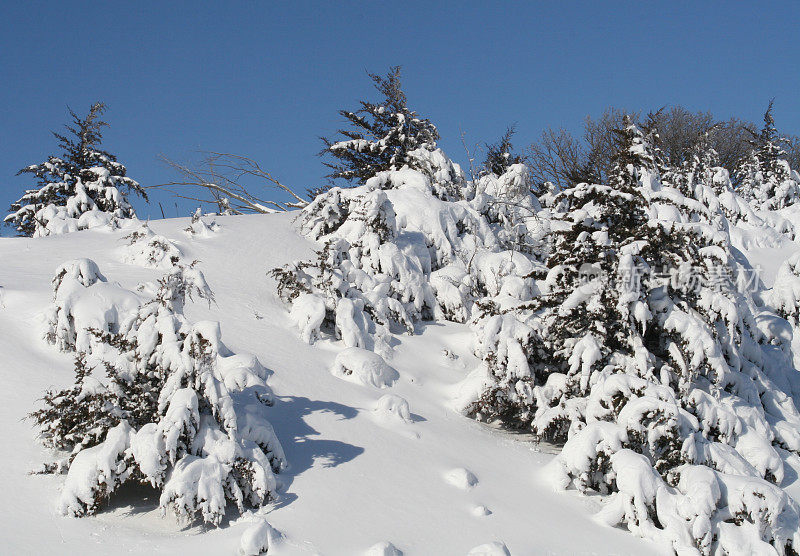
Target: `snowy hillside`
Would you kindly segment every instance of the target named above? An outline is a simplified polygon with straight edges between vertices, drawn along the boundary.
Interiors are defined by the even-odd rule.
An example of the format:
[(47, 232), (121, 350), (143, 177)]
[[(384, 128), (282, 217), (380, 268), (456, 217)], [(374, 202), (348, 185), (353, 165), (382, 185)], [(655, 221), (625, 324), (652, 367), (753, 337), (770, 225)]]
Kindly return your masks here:
[[(527, 436), (503, 433), (468, 419), (452, 410), (453, 389), (477, 363), (470, 351), (471, 333), (467, 326), (454, 323), (421, 325), (421, 335), (400, 337), (391, 364), (400, 376), (391, 388), (379, 389), (341, 380), (329, 371), (343, 345), (326, 339), (310, 346), (301, 340), (265, 271), (310, 254), (312, 245), (296, 234), (291, 223), (295, 214), (216, 218), (220, 230), (208, 237), (187, 236), (188, 218), (150, 223), (155, 232), (175, 242), (188, 260), (197, 259), (216, 300), (209, 308), (202, 299), (189, 304), (185, 313), (193, 320), (220, 320), (223, 340), (234, 352), (252, 352), (270, 372), (269, 382), (277, 400), (269, 415), (291, 466), (279, 476), (279, 499), (259, 512), (285, 537), (270, 554), (358, 554), (386, 540), (407, 554), (464, 554), (483, 543), (504, 542), (512, 554), (569, 553), (655, 554), (655, 547), (621, 530), (600, 526), (591, 517), (599, 507), (596, 499), (556, 493), (542, 472), (553, 456), (536, 448)], [(130, 288), (159, 276), (161, 271), (125, 263), (125, 236), (138, 228), (133, 226), (119, 231), (93, 230), (39, 239), (5, 239), (0, 242), (0, 347), (4, 396), (0, 409), (6, 432), (2, 480), (2, 534), (10, 554), (171, 554), (184, 551), (199, 554), (234, 554), (255, 513), (225, 522), (220, 529), (182, 526), (170, 514), (161, 518), (157, 491), (136, 487), (124, 488), (95, 518), (63, 518), (55, 509), (63, 476), (28, 475), (53, 456), (35, 442), (33, 424), (25, 418), (46, 389), (67, 387), (73, 380), (72, 357), (42, 342), (43, 314), (52, 301), (51, 279), (60, 261), (91, 257), (108, 280)], [(392, 395), (406, 399), (411, 412), (393, 411)]]
[[(280, 499), (260, 512), (284, 537), (274, 554), (356, 554), (386, 540), (407, 554), (464, 554), (477, 545), (502, 541), (513, 554), (656, 554), (656, 547), (619, 529), (600, 526), (591, 517), (599, 507), (597, 499), (556, 493), (546, 479), (545, 466), (554, 456), (536, 447), (527, 436), (503, 433), (465, 418), (452, 410), (453, 389), (477, 363), (472, 353), (469, 327), (455, 323), (421, 326), (421, 335), (400, 336), (391, 364), (400, 376), (392, 388), (380, 389), (342, 381), (328, 371), (343, 346), (327, 339), (310, 346), (301, 340), (275, 290), (275, 282), (264, 278), (266, 270), (311, 254), (312, 245), (295, 233), (292, 223), (295, 214), (215, 218), (220, 230), (209, 237), (187, 237), (188, 218), (153, 222), (150, 228), (175, 242), (188, 259), (197, 259), (215, 295), (216, 304), (191, 303), (186, 312), (194, 319), (220, 320), (223, 339), (232, 350), (252, 352), (270, 372), (269, 382), (277, 399), (270, 416), (291, 466), (280, 476)], [(157, 493), (133, 486), (114, 498), (108, 509), (89, 519), (66, 519), (56, 513), (55, 504), (62, 477), (27, 475), (50, 456), (34, 442), (31, 422), (22, 420), (48, 387), (64, 387), (72, 381), (72, 358), (49, 347), (41, 340), (42, 314), (52, 300), (51, 279), (58, 261), (89, 256), (109, 279), (129, 287), (158, 276), (159, 271), (124, 263), (122, 238), (134, 228), (115, 232), (93, 230), (41, 239), (7, 239), (0, 242), (0, 351), (3, 355), (4, 399), (0, 410), (6, 429), (2, 486), (4, 493), (2, 531), (10, 553), (65, 554), (169, 554), (185, 551), (200, 554), (233, 554), (253, 514), (224, 523), (221, 528), (183, 527), (171, 516), (161, 518)], [(767, 277), (795, 246), (787, 243), (780, 249), (757, 249), (758, 261), (768, 264)], [(800, 496), (800, 459), (791, 457), (784, 484), (786, 490)], [(409, 401), (410, 412), (394, 414), (386, 395), (397, 395)]]
[[(375, 120), (374, 140), (344, 131), (345, 141), (325, 142), (338, 161), (333, 176), (357, 181), (350, 187), (323, 187), (309, 203), (296, 196), (298, 211), (243, 216), (221, 196), (220, 213), (143, 224), (117, 205), (126, 199), (104, 165), (75, 171), (83, 157), (109, 165), (113, 159), (77, 144), (69, 169), (57, 159), (30, 169), (45, 182), (21, 200), (11, 219), (26, 238), (0, 240), (0, 336), (7, 430), (5, 533), (16, 553), (88, 552), (411, 555), (415, 554), (664, 553), (705, 556), (734, 554), (795, 555), (800, 545), (800, 176), (782, 156), (769, 108), (759, 146), (731, 175), (702, 137), (680, 163), (667, 162), (654, 129), (645, 134), (627, 115), (617, 129), (605, 178), (589, 169), (568, 187), (532, 182), (530, 169), (502, 145), (470, 177), (436, 146), (436, 128), (405, 107), (395, 71), (388, 81), (372, 76), (396, 108), (362, 103)], [(344, 111), (356, 125), (373, 129), (362, 117)]]

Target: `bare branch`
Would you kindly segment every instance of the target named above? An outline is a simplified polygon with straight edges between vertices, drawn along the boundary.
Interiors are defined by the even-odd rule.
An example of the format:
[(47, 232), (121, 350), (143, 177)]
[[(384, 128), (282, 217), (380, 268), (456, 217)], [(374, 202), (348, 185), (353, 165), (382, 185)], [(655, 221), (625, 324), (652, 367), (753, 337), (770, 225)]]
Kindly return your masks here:
[[(178, 163), (161, 154), (161, 159), (178, 173), (183, 179), (151, 186), (148, 188), (165, 188), (180, 198), (216, 205), (220, 211), (230, 214), (263, 213), (281, 212), (306, 206), (307, 202), (252, 159), (241, 155), (211, 151), (202, 153), (206, 155), (197, 166), (190, 166)], [(246, 182), (251, 178), (269, 188), (275, 188), (290, 196), (292, 200), (284, 202), (265, 199), (254, 195)], [(196, 196), (189, 196), (174, 190), (179, 187), (190, 188), (206, 193)]]

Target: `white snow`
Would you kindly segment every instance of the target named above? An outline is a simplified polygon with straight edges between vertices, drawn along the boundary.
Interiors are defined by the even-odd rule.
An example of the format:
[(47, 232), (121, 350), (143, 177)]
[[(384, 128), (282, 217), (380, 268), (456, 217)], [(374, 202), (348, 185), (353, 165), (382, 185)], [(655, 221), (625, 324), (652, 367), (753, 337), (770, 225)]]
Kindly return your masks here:
[(364, 554), (364, 556), (401, 556), (404, 554), (389, 541), (382, 541), (370, 547)]
[(468, 556), (510, 556), (510, 553), (507, 547), (504, 543), (497, 541), (492, 542), (480, 545), (473, 548), (468, 552)]

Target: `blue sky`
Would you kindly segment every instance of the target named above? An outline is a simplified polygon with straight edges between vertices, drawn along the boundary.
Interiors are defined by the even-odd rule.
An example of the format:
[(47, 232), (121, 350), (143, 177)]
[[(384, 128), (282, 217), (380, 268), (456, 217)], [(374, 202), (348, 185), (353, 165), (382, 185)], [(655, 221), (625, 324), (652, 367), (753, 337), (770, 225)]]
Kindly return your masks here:
[[(517, 123), (516, 144), (524, 147), (548, 125), (576, 129), (587, 114), (596, 115), (609, 105), (641, 110), (679, 103), (693, 109), (709, 109), (721, 118), (736, 116), (759, 121), (768, 100), (774, 96), (777, 127), (789, 133), (800, 132), (800, 2), (390, 2), (4, 2), (0, 10), (0, 132), (0, 209), (17, 198), (28, 182), (15, 171), (56, 151), (51, 133), (67, 121), (66, 105), (83, 113), (95, 99), (108, 103), (106, 145), (144, 186), (164, 182), (175, 176), (156, 158), (161, 153), (182, 162), (199, 150), (218, 150), (250, 155), (298, 190), (324, 183), (319, 136), (333, 133), (340, 123), (337, 109), (356, 107), (357, 99), (374, 96), (364, 70), (382, 73), (391, 65), (404, 65), (404, 85), (412, 107), (439, 125), (441, 145), (456, 161), (464, 162), (460, 129), (471, 143), (496, 140), (508, 124)], [(187, 215), (191, 207), (163, 193), (154, 195), (150, 206), (134, 201), (140, 217), (160, 217), (159, 201), (168, 216)]]

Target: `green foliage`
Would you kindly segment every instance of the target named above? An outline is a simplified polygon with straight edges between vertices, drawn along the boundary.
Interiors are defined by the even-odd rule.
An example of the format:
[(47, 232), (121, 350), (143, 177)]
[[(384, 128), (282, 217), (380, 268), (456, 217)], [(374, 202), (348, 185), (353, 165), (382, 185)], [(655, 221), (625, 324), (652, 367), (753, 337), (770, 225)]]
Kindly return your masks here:
[(333, 180), (340, 179), (362, 184), (379, 172), (392, 169), (398, 169), (406, 165), (414, 167), (414, 159), (408, 154), (419, 148), (434, 149), (439, 136), (435, 126), (427, 119), (421, 117), (407, 106), (407, 100), (400, 79), (400, 66), (391, 67), (386, 77), (368, 73), (376, 89), (385, 98), (379, 103), (360, 101), (361, 108), (355, 111), (343, 110), (338, 111), (349, 125), (348, 129), (339, 129), (340, 140), (322, 138), (326, 148), (320, 153), (334, 158), (333, 162), (325, 163), (332, 171), (327, 177)]

